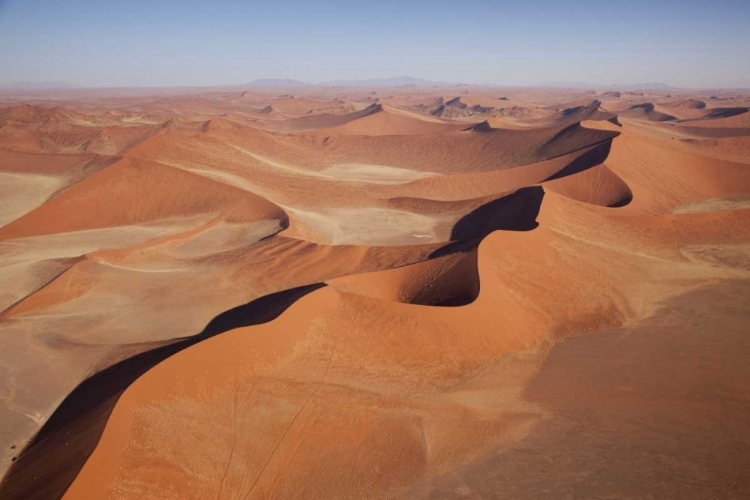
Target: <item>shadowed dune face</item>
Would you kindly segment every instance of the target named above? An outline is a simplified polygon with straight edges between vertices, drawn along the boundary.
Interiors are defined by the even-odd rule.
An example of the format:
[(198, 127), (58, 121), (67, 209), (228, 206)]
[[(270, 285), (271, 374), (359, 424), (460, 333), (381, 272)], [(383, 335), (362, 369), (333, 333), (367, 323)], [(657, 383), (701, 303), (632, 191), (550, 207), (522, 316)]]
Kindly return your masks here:
[(348, 89), (210, 91), (193, 95), (71, 97), (0, 106), (0, 282), (0, 422), (1, 497), (14, 499), (167, 498), (493, 498), (499, 490), (521, 498), (547, 498), (550, 491), (570, 491), (571, 496), (642, 498), (650, 493), (684, 498), (743, 497), (750, 487), (739, 465), (747, 450), (745, 420), (750, 407), (744, 385), (750, 244), (750, 125), (742, 98), (724, 106), (699, 94), (600, 92), (600, 102), (584, 91), (528, 89)]

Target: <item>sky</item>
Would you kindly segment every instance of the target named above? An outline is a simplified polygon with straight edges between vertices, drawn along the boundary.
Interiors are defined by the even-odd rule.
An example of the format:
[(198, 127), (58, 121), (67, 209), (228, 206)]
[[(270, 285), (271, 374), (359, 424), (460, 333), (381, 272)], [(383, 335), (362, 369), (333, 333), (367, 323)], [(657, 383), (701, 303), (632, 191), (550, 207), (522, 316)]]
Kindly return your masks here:
[(634, 0), (619, 2), (604, 0), (494, 0), (375, 0), (273, 0), (251, 1), (227, 0), (133, 0), (118, 2), (102, 0), (0, 0), (0, 83), (54, 81), (96, 87), (238, 85), (262, 78), (290, 78), (316, 83), (338, 79), (385, 78), (404, 75), (431, 80), (476, 84), (533, 85), (579, 82), (600, 85), (659, 82), (679, 87), (750, 87), (750, 0)]

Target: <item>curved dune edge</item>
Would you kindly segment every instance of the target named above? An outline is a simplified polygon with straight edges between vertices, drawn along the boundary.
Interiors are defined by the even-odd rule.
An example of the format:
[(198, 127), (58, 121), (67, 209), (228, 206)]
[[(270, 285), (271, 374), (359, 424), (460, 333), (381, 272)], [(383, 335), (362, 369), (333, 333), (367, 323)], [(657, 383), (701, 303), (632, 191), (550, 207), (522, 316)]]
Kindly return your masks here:
[(419, 135), (443, 133), (462, 129), (466, 125), (446, 122), (440, 120), (386, 106), (375, 104), (353, 115), (351, 119), (347, 119), (345, 123), (331, 127), (317, 127), (313, 129), (315, 133), (323, 136), (340, 135), (379, 136), (386, 135)]
[(477, 264), (477, 249), (464, 252), (458, 252), (435, 257), (423, 262), (395, 269), (377, 272), (366, 275), (353, 275), (328, 281), (328, 285), (339, 292), (404, 303), (437, 306), (452, 306), (465, 305), (472, 302), (478, 297), (480, 286)]
[(542, 184), (546, 189), (579, 201), (606, 207), (624, 206), (632, 200), (632, 192), (625, 182), (604, 164), (600, 164), (575, 175), (552, 180)]
[[(458, 308), (432, 308), (370, 299), (326, 288), (301, 300), (269, 326), (228, 333), (202, 344), (202, 349), (174, 356), (139, 380), (123, 395), (89, 464), (97, 464), (96, 476), (108, 475), (106, 464), (118, 463), (97, 457), (97, 453), (107, 453), (109, 438), (125, 445), (138, 431), (127, 408), (132, 404), (149, 406), (148, 400), (168, 395), (172, 381), (161, 379), (167, 372), (182, 371), (196, 362), (191, 356), (220, 361), (222, 370), (209, 361), (200, 368), (199, 386), (205, 384), (212, 399), (203, 401), (191, 419), (203, 419), (200, 406), (223, 407), (223, 398), (234, 393), (230, 380), (258, 388), (242, 396), (237, 425), (251, 425), (240, 434), (251, 437), (254, 420), (264, 420), (266, 391), (282, 391), (291, 411), (267, 421), (270, 441), (254, 466), (242, 454), (243, 445), (235, 449), (240, 471), (247, 466), (272, 471), (279, 465), (262, 466), (269, 456), (282, 457), (286, 453), (273, 445), (273, 436), (284, 430), (291, 418), (305, 426), (307, 408), (316, 422), (314, 435), (327, 440), (325, 429), (334, 429), (344, 447), (353, 446), (367, 448), (366, 461), (378, 460), (376, 433), (382, 432), (402, 442), (398, 448), (410, 466), (396, 482), (405, 485), (430, 470), (439, 471), (470, 450), (476, 450), (486, 432), (520, 432), (540, 414), (533, 408), (519, 408), (510, 415), (505, 415), (503, 398), (488, 398), (481, 390), (468, 400), (470, 373), (482, 373), (508, 352), (533, 348), (546, 334), (549, 321), (583, 330), (622, 322), (622, 312), (605, 307), (602, 316), (571, 321), (558, 317), (532, 320), (512, 302), (499, 311), (495, 300), (481, 294), (473, 304)], [(483, 277), (482, 290), (494, 290), (498, 284), (486, 273), (488, 256), (482, 259), (496, 236), (490, 236), (480, 247), (480, 273)], [(343, 422), (336, 412), (352, 396), (369, 401), (354, 420), (349, 412)], [(455, 440), (444, 441), (456, 428), (450, 417), (457, 411), (465, 416), (460, 447)], [(95, 488), (77, 489), (87, 474), (87, 466), (68, 492), (67, 497), (105, 493)], [(306, 490), (293, 480), (288, 486), (254, 483), (257, 494), (282, 487), (289, 493)], [(492, 318), (503, 317), (508, 328), (515, 321), (514, 336), (496, 336)], [(180, 489), (178, 495), (204, 495), (218, 492), (209, 485), (202, 484), (192, 492)], [(223, 484), (234, 491), (243, 491), (232, 469)], [(361, 485), (345, 483), (336, 488), (340, 495), (355, 494)], [(185, 402), (199, 396), (187, 386), (178, 391)], [(394, 450), (389, 447), (382, 450), (382, 459), (392, 463)], [(379, 380), (364, 391), (362, 376)], [(142, 384), (150, 387), (141, 403), (138, 387)], [(369, 315), (380, 318), (378, 323), (370, 323), (379, 334), (367, 327)], [(423, 436), (412, 437), (414, 418)], [(305, 439), (310, 453), (318, 446), (315, 440)], [(393, 416), (376, 409), (387, 403)], [(287, 473), (308, 475), (297, 466)], [(226, 348), (240, 355), (236, 358), (223, 354)], [(127, 415), (127, 423), (120, 423), (120, 414)], [(237, 368), (246, 374), (237, 380)], [(312, 348), (322, 344), (325, 352)], [(228, 395), (222, 388), (230, 383)], [(287, 359), (279, 364), (270, 359)], [(361, 418), (370, 423), (363, 427)]]
[[(116, 269), (144, 271), (152, 272), (152, 265), (147, 270), (139, 266), (138, 262), (143, 260), (143, 255), (151, 255), (150, 259), (159, 254), (179, 245), (181, 240), (189, 240), (201, 235), (221, 222), (216, 219), (196, 229), (191, 229), (183, 233), (159, 237), (125, 250), (108, 250), (92, 253), (80, 266), (70, 270), (56, 279), (50, 284), (6, 312), (8, 318), (42, 312), (47, 309), (91, 294), (90, 284), (82, 287), (77, 284), (71, 286), (71, 279), (79, 270), (83, 271), (82, 278), (87, 281), (86, 275), (97, 269)], [(418, 300), (442, 302), (450, 302), (457, 299), (459, 303), (472, 299), (477, 291), (469, 289), (465, 297), (454, 296), (446, 297), (422, 297)], [(517, 217), (511, 213), (511, 220)], [(171, 172), (168, 166), (166, 172)], [(468, 228), (474, 224), (470, 223)]]
[[(160, 324), (159, 332), (141, 331), (134, 326), (141, 314), (148, 315), (156, 303), (172, 308), (182, 300), (194, 300), (195, 288), (234, 290), (232, 281), (250, 275), (250, 285), (239, 285), (240, 295), (250, 297), (324, 278), (406, 264), (423, 259), (438, 247), (420, 240), (399, 242), (404, 248), (349, 248), (312, 250), (319, 246), (284, 237), (264, 239), (278, 230), (270, 227), (258, 238), (239, 240), (233, 236), (256, 225), (277, 220), (282, 227), (286, 210), (243, 186), (204, 177), (176, 162), (154, 161), (147, 156), (167, 146), (176, 156), (174, 147), (204, 136), (183, 134), (174, 122), (163, 128), (164, 132), (129, 150), (126, 157), (102, 164), (49, 201), (2, 229), (5, 243), (31, 258), (65, 260), (67, 267), (38, 267), (34, 261), (22, 262), (15, 277), (40, 268), (43, 272), (34, 283), (25, 283), (8, 302), (3, 314), (4, 324), (12, 333), (7, 336), (23, 365), (14, 375), (21, 379), (43, 368), (44, 356), (35, 355), (33, 363), (25, 360), (40, 348), (46, 355), (75, 354), (78, 358), (75, 369), (56, 374), (53, 382), (37, 389), (21, 411), (12, 406), (7, 412), (24, 431), (32, 434), (54, 409), (58, 394), (68, 393), (79, 380), (132, 354), (171, 342), (188, 332), (237, 299), (222, 298), (221, 294), (202, 294), (203, 301), (168, 324)], [(443, 224), (445, 242), (455, 235), (448, 233), (459, 218), (459, 238), (483, 234), (501, 224), (513, 230), (515, 211), (483, 226), (467, 213), (455, 214)], [(273, 261), (268, 279), (261, 279), (242, 269), (243, 261), (268, 263)], [(85, 315), (86, 327), (70, 329), (70, 318), (80, 314), (80, 307), (96, 313)], [(280, 256), (301, 262), (303, 278), (295, 278), (297, 264), (284, 271)], [(134, 314), (114, 326), (108, 316), (126, 308)], [(526, 203), (538, 211), (538, 196), (532, 192), (528, 200), (511, 204), (524, 212)], [(280, 144), (266, 133), (250, 133), (252, 138), (266, 144)], [(170, 187), (180, 185), (188, 196), (170, 196)], [(219, 271), (232, 277), (217, 283), (210, 274)], [(239, 129), (220, 127), (201, 133), (207, 135)], [(569, 158), (561, 157), (549, 165), (567, 166)], [(329, 256), (332, 260), (325, 266), (312, 263)], [(112, 283), (123, 283), (122, 289), (112, 288)], [(126, 196), (137, 192), (137, 202)], [(33, 349), (22, 343), (31, 338)], [(248, 258), (243, 253), (255, 246)], [(590, 140), (583, 132), (584, 145)], [(9, 452), (5, 461), (18, 452)], [(239, 156), (246, 163), (248, 155)], [(105, 210), (111, 203), (115, 210)], [(382, 193), (395, 188), (384, 187)]]
[[(493, 232), (479, 246), (478, 263), (481, 291), (472, 303), (456, 308), (432, 307), (411, 286), (410, 273), (439, 275), (441, 265), (466, 274), (462, 262), (430, 262), (370, 275), (358, 275), (331, 281), (331, 286), (303, 298), (273, 323), (227, 333), (174, 356), (136, 382), (122, 397), (94, 454), (68, 492), (67, 499), (112, 492), (136, 491), (143, 496), (153, 487), (139, 463), (147, 455), (151, 466), (160, 470), (177, 460), (183, 467), (172, 483), (180, 496), (211, 495), (227, 489), (253, 495), (282, 491), (291, 497), (315, 495), (328, 480), (327, 472), (355, 466), (360, 472), (373, 464), (388, 472), (385, 480), (363, 474), (338, 476), (333, 496), (348, 497), (367, 491), (376, 497), (439, 475), (488, 452), (487, 439), (501, 448), (529, 433), (545, 411), (524, 401), (519, 392), (532, 377), (552, 342), (569, 335), (640, 322), (658, 311), (658, 301), (703, 282), (741, 272), (729, 267), (708, 267), (684, 260), (678, 249), (695, 238), (695, 227), (713, 227), (701, 239), (727, 244), (743, 240), (736, 230), (748, 223), (743, 211), (674, 215), (653, 215), (694, 200), (705, 199), (716, 190), (748, 189), (748, 178), (729, 165), (712, 184), (700, 183), (701, 175), (717, 167), (704, 157), (693, 157), (627, 133), (615, 141), (606, 165), (560, 179), (558, 195), (551, 180), (538, 217), (539, 227), (531, 232)], [(219, 474), (215, 477), (191, 458), (197, 451), (185, 440), (170, 455), (154, 454), (161, 420), (179, 418), (188, 418), (197, 443), (211, 442)], [(215, 434), (210, 442), (199, 437), (206, 427), (193, 424), (223, 414), (239, 433)], [(633, 202), (616, 212), (602, 206), (623, 181), (632, 187)], [(583, 186), (602, 186), (595, 203), (570, 200), (567, 194), (584, 188), (568, 184), (578, 177)], [(186, 369), (200, 380), (201, 392), (177, 382)], [(667, 154), (672, 161), (655, 170), (635, 160), (645, 154), (657, 164)], [(522, 351), (536, 361), (503, 361), (509, 353)], [(294, 460), (322, 449), (329, 450), (312, 461)], [(244, 436), (230, 456), (225, 453), (234, 436)], [(383, 434), (400, 444), (395, 448), (381, 446)], [(196, 369), (200, 359), (223, 361)], [(189, 483), (198, 489), (192, 492), (178, 485)], [(342, 408), (358, 408), (355, 416)], [(399, 462), (398, 472), (387, 466)], [(447, 276), (442, 285), (456, 280)], [(220, 410), (231, 407), (240, 413)]]
[[(553, 339), (619, 325), (653, 313), (653, 305), (643, 296), (662, 297), (670, 292), (661, 279), (649, 286), (634, 286), (633, 273), (647, 281), (650, 274), (682, 276), (688, 268), (694, 279), (707, 279), (717, 271), (664, 260), (653, 264), (651, 257), (626, 255), (616, 249), (585, 252), (586, 244), (542, 227), (530, 233), (492, 233), (478, 249), (482, 291), (475, 302), (460, 308), (436, 308), (393, 302), (393, 280), (361, 277), (375, 299), (327, 288), (306, 296), (273, 323), (228, 333), (172, 357), (131, 386), (120, 401), (96, 450), (65, 498), (104, 494), (100, 477), (112, 477), (110, 492), (133, 488), (142, 496), (152, 488), (139, 461), (149, 455), (149, 467), (160, 469), (178, 459), (185, 477), (175, 482), (177, 494), (190, 498), (215, 493), (223, 488), (260, 495), (274, 490), (293, 495), (315, 495), (323, 473), (353, 466), (362, 471), (359, 462), (334, 465), (339, 452), (347, 457), (350, 447), (369, 451), (361, 459), (384, 468), (398, 458), (400, 474), (389, 474), (386, 483), (358, 474), (338, 483), (334, 495), (344, 497), (366, 490), (377, 496), (438, 474), (489, 450), (484, 447), (490, 434), (496, 447), (524, 436), (543, 415), (541, 408), (521, 403), (518, 392), (533, 375), (538, 361), (517, 372), (513, 361), (499, 362), (510, 352), (531, 350), (542, 357)], [(244, 436), (227, 463), (227, 457), (215, 459), (229, 465), (224, 474), (201, 473), (191, 458), (196, 451), (185, 441), (171, 455), (154, 455), (160, 419), (189, 417), (191, 424), (186, 427), (201, 444), (202, 420), (232, 413), (220, 409), (228, 406), (238, 409), (234, 422), (239, 433), (213, 434), (213, 450), (222, 450), (236, 436)], [(566, 219), (588, 218), (588, 210), (556, 197), (539, 217), (555, 226), (569, 223), (556, 219), (557, 204), (574, 210)], [(543, 278), (547, 295), (525, 304), (521, 290), (537, 286)], [(177, 381), (187, 369), (198, 377), (200, 392)], [(330, 450), (313, 462), (293, 460), (300, 453), (313, 453), (320, 448)], [(400, 445), (380, 449), (374, 436), (385, 434)], [(508, 370), (514, 370), (507, 392), (498, 391)], [(356, 276), (332, 285), (356, 287)], [(356, 419), (351, 415), (351, 397), (359, 401)], [(331, 432), (335, 432), (338, 452), (331, 455)], [(573, 290), (564, 286), (574, 280), (587, 286)], [(257, 425), (266, 428), (268, 439), (258, 438)], [(245, 470), (259, 471), (248, 482)], [(579, 311), (569, 305), (578, 303), (588, 305)], [(189, 480), (196, 490), (181, 489)], [(117, 468), (126, 467), (127, 476), (120, 476)], [(503, 262), (515, 263), (513, 270), (503, 266)], [(553, 306), (562, 303), (569, 304), (565, 310)], [(462, 415), (459, 429), (454, 416)], [(307, 480), (315, 469), (315, 482)], [(542, 253), (530, 257), (529, 249)], [(551, 274), (547, 264), (558, 268)], [(552, 275), (559, 283), (547, 282)]]

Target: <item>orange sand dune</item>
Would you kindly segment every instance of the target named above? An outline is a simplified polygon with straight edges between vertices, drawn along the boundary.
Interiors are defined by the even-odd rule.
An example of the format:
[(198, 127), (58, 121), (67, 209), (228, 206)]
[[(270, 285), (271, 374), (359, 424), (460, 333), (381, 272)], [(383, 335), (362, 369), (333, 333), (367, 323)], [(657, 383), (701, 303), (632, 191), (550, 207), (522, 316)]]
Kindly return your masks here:
[(0, 499), (273, 498), (550, 498), (550, 492), (584, 498), (742, 498), (750, 495), (743, 459), (747, 454), (747, 300), (750, 275), (750, 103), (735, 92), (604, 92), (570, 89), (458, 87), (376, 89), (312, 86), (293, 90), (232, 88), (173, 91), (82, 90), (41, 96), (28, 105), (12, 99), (0, 111), (0, 283), (0, 446)]
[(56, 154), (38, 154), (9, 150), (0, 150), (0, 170), (3, 172), (23, 174), (77, 177), (97, 156), (84, 153), (74, 155)]
[(632, 194), (627, 184), (606, 166), (602, 164), (574, 176), (558, 178), (544, 183), (545, 188), (551, 191), (577, 200), (604, 206), (621, 206), (631, 201)]
[(747, 128), (750, 124), (750, 111), (746, 108), (714, 108), (699, 119), (688, 121), (684, 123), (687, 125), (703, 127), (740, 128)]
[(277, 123), (269, 124), (272, 130), (277, 130), (290, 132), (295, 131), (303, 131), (336, 127), (347, 123), (370, 115), (382, 111), (382, 106), (378, 104), (373, 104), (363, 109), (348, 113), (321, 113), (293, 118)]
[[(190, 216), (200, 214), (213, 214), (234, 222), (273, 218), (284, 219), (283, 211), (269, 202), (251, 194), (174, 168), (154, 163), (125, 159), (81, 181), (44, 205), (10, 224), (0, 229), (0, 240), (115, 226), (124, 226), (177, 216)], [(133, 199), (132, 193), (138, 193), (138, 197)], [(172, 190), (178, 186), (177, 194)]]
[(511, 100), (501, 95), (471, 94), (464, 94), (460, 96), (460, 101), (470, 107), (475, 106), (479, 106), (486, 108), (502, 109), (524, 104), (523, 102)]
[[(110, 494), (148, 495), (154, 482), (148, 479), (148, 470), (168, 470), (176, 459), (183, 465), (172, 484), (176, 494), (190, 498), (232, 491), (258, 498), (271, 493), (300, 498), (321, 495), (320, 484), (337, 484), (326, 492), (327, 497), (380, 496), (397, 493), (410, 484), (441, 476), (458, 464), (491, 455), (541, 425), (541, 408), (517, 405), (511, 382), (506, 396), (497, 395), (498, 382), (509, 369), (498, 360), (509, 350), (528, 349), (542, 341), (531, 332), (548, 332), (552, 339), (652, 315), (653, 299), (676, 291), (665, 277), (699, 280), (729, 272), (678, 260), (648, 258), (648, 251), (691, 238), (690, 223), (676, 227), (676, 233), (641, 239), (639, 254), (616, 242), (592, 249), (590, 237), (610, 225), (610, 233), (644, 209), (644, 201), (661, 194), (653, 188), (663, 184), (671, 173), (617, 161), (618, 169), (626, 179), (648, 170), (655, 179), (633, 192), (638, 203), (621, 215), (608, 215), (595, 205), (575, 205), (558, 196), (544, 202), (537, 229), (529, 233), (493, 233), (479, 248), (478, 272), (481, 290), (476, 301), (459, 309), (398, 304), (402, 302), (420, 303), (418, 280), (408, 281), (409, 271), (448, 296), (457, 275), (473, 276), (473, 267), (435, 261), (428, 269), (423, 265), (332, 281), (337, 290), (319, 290), (300, 301), (275, 322), (220, 337), (174, 356), (131, 387), (121, 400), (98, 448), (66, 496), (70, 498)], [(201, 442), (202, 421), (225, 407), (234, 409), (234, 424), (249, 441), (235, 441), (232, 455), (207, 455), (228, 467), (213, 469), (177, 457), (196, 456), (190, 442)], [(153, 453), (171, 439), (156, 434), (161, 422), (190, 416), (192, 439), (166, 455)], [(200, 394), (184, 386), (175, 392), (173, 377), (198, 363), (193, 357), (229, 360), (220, 367), (203, 365), (195, 375), (210, 389)], [(403, 464), (398, 473), (383, 476), (337, 475), (342, 470), (361, 470), (365, 465), (385, 470), (394, 462)], [(325, 428), (335, 428), (339, 439), (313, 462), (296, 460), (295, 456), (315, 454), (329, 438)], [(289, 361), (250, 365), (247, 358), (226, 356), (250, 349), (254, 360), (263, 353)], [(715, 242), (743, 241), (731, 226), (750, 222), (746, 217), (723, 226), (730, 236), (713, 235)], [(361, 410), (344, 418), (338, 408), (352, 399), (362, 402)], [(398, 446), (379, 452), (372, 433), (398, 441)], [(232, 433), (214, 438), (212, 450), (227, 449)], [(288, 408), (269, 415), (272, 393)], [(696, 195), (688, 189), (671, 192), (682, 203)], [(579, 186), (561, 185), (562, 189), (603, 183), (600, 172), (595, 180), (584, 178)], [(556, 307), (559, 303), (589, 305), (581, 310)], [(355, 456), (353, 463), (338, 462), (340, 456)], [(104, 476), (114, 478), (106, 482), (85, 480)], [(498, 323), (501, 334), (487, 335)], [(150, 456), (148, 469), (142, 466), (144, 455)], [(180, 484), (193, 484), (196, 490), (182, 489)], [(249, 477), (238, 472), (249, 470), (258, 471)], [(454, 419), (462, 414), (460, 429)], [(469, 256), (458, 262), (474, 263)], [(533, 292), (540, 285), (546, 293)], [(743, 189), (750, 188), (745, 175)], [(363, 456), (356, 450), (372, 450)], [(169, 406), (154, 401), (173, 401)], [(643, 228), (653, 224), (642, 219)]]
[(273, 101), (271, 105), (274, 110), (287, 115), (296, 116), (301, 116), (310, 113), (339, 107), (339, 103), (334, 101), (319, 101), (291, 96)]
[(439, 256), (424, 262), (391, 270), (368, 274), (364, 280), (361, 275), (339, 278), (327, 282), (330, 286), (344, 293), (355, 294), (384, 300), (423, 305), (462, 305), (472, 302), (478, 296), (480, 285), (477, 270), (477, 251), (473, 250), (466, 252), (459, 252)]
[(553, 124), (557, 125), (566, 124), (568, 125), (578, 123), (584, 120), (609, 120), (614, 118), (614, 114), (602, 109), (600, 101), (594, 100), (593, 101), (583, 100), (585, 101), (569, 103), (564, 107), (560, 107), (546, 108), (556, 111), (557, 113), (543, 119), (540, 123)]
[[(183, 462), (184, 479), (174, 481), (174, 494), (188, 498), (204, 497), (225, 488), (244, 494), (264, 495), (273, 492), (293, 497), (320, 496), (319, 484), (334, 480), (330, 473), (353, 467), (388, 471), (388, 464), (399, 463), (399, 474), (348, 476), (327, 494), (336, 498), (358, 495), (380, 496), (449, 467), (463, 456), (482, 450), (487, 434), (518, 434), (539, 416), (531, 407), (505, 413), (502, 398), (492, 398), (480, 388), (462, 387), (472, 380), (461, 374), (486, 372), (482, 378), (501, 375), (488, 369), (504, 352), (532, 347), (541, 326), (526, 325), (510, 336), (493, 335), (491, 302), (480, 297), (471, 305), (457, 309), (398, 304), (325, 289), (298, 302), (276, 323), (251, 333), (241, 330), (201, 345), (202, 349), (189, 350), (153, 371), (154, 382), (141, 379), (152, 388), (140, 397), (135, 386), (119, 402), (123, 412), (114, 414), (97, 452), (110, 457), (88, 462), (104, 467), (85, 471), (66, 496), (122, 494), (125, 489), (148, 495), (153, 491), (125, 457), (117, 458), (123, 445), (138, 455), (151, 454), (137, 442), (140, 435), (160, 448), (159, 440), (145, 421), (133, 416), (127, 408), (151, 406), (152, 398), (169, 397), (170, 378), (163, 378), (166, 373), (181, 372), (196, 362), (190, 354), (221, 361), (221, 372), (203, 362), (201, 371), (210, 375), (198, 378), (211, 395), (207, 401), (187, 387), (180, 390), (181, 403), (198, 410), (189, 414), (194, 424), (205, 418), (201, 408), (223, 409), (239, 388), (237, 429), (243, 437), (236, 448), (227, 475), (213, 478), (211, 469)], [(106, 485), (81, 482), (89, 473), (105, 478), (124, 466), (129, 470), (127, 482), (110, 491)], [(311, 454), (332, 436), (324, 429), (336, 429), (338, 446), (312, 462), (289, 462), (298, 453)], [(150, 466), (161, 469), (179, 456), (194, 456), (188, 443), (186, 449), (151, 459)], [(272, 393), (281, 393), (287, 411), (270, 413), (266, 402)], [(180, 419), (181, 410), (173, 406), (163, 414), (146, 417), (156, 425), (160, 419)], [(354, 413), (342, 413), (344, 403), (354, 398), (364, 404)], [(377, 451), (378, 435), (400, 443)], [(369, 315), (377, 317), (378, 336), (366, 326)], [(217, 449), (224, 449), (231, 434), (216, 436)], [(483, 290), (495, 290), (497, 286), (490, 277), (482, 280)], [(244, 381), (257, 389), (247, 392), (230, 381)], [(253, 352), (251, 358), (226, 356), (230, 353)], [(606, 312), (609, 319), (596, 321), (619, 321), (617, 312)], [(257, 426), (265, 427), (264, 438), (252, 430)], [(122, 437), (117, 443), (108, 444), (110, 434)], [(258, 471), (250, 478), (239, 472), (248, 469)], [(314, 483), (304, 481), (312, 473), (320, 479)], [(354, 462), (347, 465), (339, 457), (353, 457)], [(256, 348), (242, 347), (251, 337)], [(326, 346), (320, 356), (315, 354), (317, 345)], [(456, 336), (457, 328), (474, 333)], [(461, 431), (454, 416), (462, 415)], [(524, 322), (520, 314), (514, 314), (514, 320)], [(240, 366), (247, 375), (235, 375)], [(357, 448), (369, 450), (358, 457)], [(179, 485), (194, 484), (192, 491)], [(221, 464), (227, 457), (215, 456)]]
[(228, 100), (244, 102), (262, 103), (267, 100), (267, 96), (253, 91), (245, 90), (238, 94), (234, 94), (227, 97)]
[(368, 136), (389, 135), (417, 135), (436, 134), (444, 132), (459, 130), (466, 125), (446, 123), (439, 120), (429, 119), (420, 115), (392, 108), (384, 108), (379, 105), (372, 105), (373, 111), (355, 119), (349, 120), (344, 124), (330, 128), (323, 128), (317, 131), (321, 135), (364, 135)]
[[(148, 137), (158, 129), (151, 125), (124, 123), (118, 123), (118, 119), (109, 115), (86, 115), (58, 107), (52, 108), (44, 108), (36, 106), (21, 105), (15, 107), (0, 109), (0, 126), (17, 137), (6, 137), (5, 147), (36, 152), (71, 152), (78, 150), (105, 155), (114, 155)], [(28, 139), (19, 141), (18, 135)], [(38, 138), (38, 142), (29, 140), (33, 137)]]
[[(228, 490), (259, 497), (273, 493), (296, 498), (322, 495), (321, 484), (328, 485), (325, 495), (334, 498), (361, 495), (376, 497), (399, 492), (407, 485), (442, 474), (467, 460), (486, 455), (523, 435), (538, 424), (542, 409), (517, 403), (512, 381), (502, 393), (496, 393), (507, 369), (500, 361), (507, 351), (530, 349), (541, 341), (540, 332), (561, 336), (619, 324), (644, 305), (622, 298), (621, 273), (635, 272), (643, 278), (658, 269), (663, 273), (675, 263), (653, 266), (641, 259), (614, 264), (623, 255), (615, 250), (600, 252), (607, 274), (597, 271), (597, 261), (575, 257), (585, 243), (572, 240), (552, 251), (558, 257), (545, 262), (566, 262), (587, 286), (573, 290), (549, 283), (550, 270), (526, 267), (512, 269), (520, 282), (511, 280), (504, 262), (519, 262), (517, 251), (528, 255), (528, 241), (496, 237), (486, 240), (480, 248), (479, 274), (482, 290), (476, 302), (459, 309), (396, 304), (388, 283), (399, 282), (395, 276), (360, 285), (351, 280), (339, 285), (358, 292), (356, 296), (327, 289), (315, 292), (292, 307), (274, 323), (225, 335), (177, 355), (150, 372), (123, 396), (94, 455), (65, 498), (108, 495), (150, 495), (161, 482), (148, 479), (151, 470), (171, 471), (173, 462), (182, 464), (170, 481), (175, 495), (194, 499)], [(214, 434), (205, 457), (216, 467), (185, 459), (200, 455), (193, 443), (203, 443), (204, 420), (227, 417), (227, 433)], [(167, 453), (155, 452), (172, 439), (157, 431), (169, 421), (189, 421), (190, 440), (179, 440), (180, 446)], [(544, 289), (561, 291), (532, 304), (521, 302), (524, 289), (540, 285), (536, 275), (547, 280)], [(175, 375), (198, 365), (198, 387), (180, 385)], [(559, 300), (580, 304), (589, 290), (585, 303), (601, 305), (564, 313), (553, 305)], [(393, 462), (402, 466), (385, 476), (347, 473), (372, 467), (385, 472)], [(538, 238), (563, 244), (554, 234), (540, 232)], [(385, 435), (399, 445), (379, 449)], [(335, 446), (327, 429), (336, 429)], [(294, 457), (315, 455), (313, 462)], [(352, 413), (351, 400), (360, 402)], [(501, 335), (493, 325), (500, 321)]]
[(632, 106), (625, 110), (618, 112), (618, 116), (632, 119), (654, 121), (660, 122), (665, 121), (674, 120), (675, 116), (665, 113), (656, 110), (654, 105), (651, 103), (645, 103)]
[(38, 129), (48, 131), (57, 131), (67, 129), (74, 125), (89, 126), (102, 125), (106, 125), (107, 121), (100, 118), (89, 116), (67, 109), (60, 107), (55, 107), (51, 108), (25, 104), (0, 109), (0, 125), (5, 126), (12, 124), (17, 124), (32, 125)]
[(494, 129), (487, 132), (473, 130), (456, 132), (439, 137), (421, 135), (407, 141), (397, 136), (376, 137), (366, 141), (347, 137), (332, 138), (328, 144), (334, 156), (344, 158), (349, 162), (361, 162), (365, 160), (369, 163), (394, 166), (438, 173), (480, 172), (514, 167), (543, 161), (610, 140), (615, 134), (605, 131), (586, 129), (575, 125), (567, 127), (552, 127), (536, 130), (512, 130)]
[(154, 127), (146, 126), (135, 127), (134, 125), (127, 127), (109, 127), (102, 129), (96, 134), (81, 144), (80, 149), (87, 152), (92, 152), (104, 155), (116, 155), (146, 139), (157, 131)]
[(700, 117), (706, 113), (706, 102), (698, 99), (687, 98), (671, 101), (658, 103), (658, 107), (665, 111), (667, 113), (671, 113), (680, 118)]
[[(399, 198), (410, 198), (414, 200), (429, 200), (423, 208), (416, 209), (430, 211), (434, 202), (457, 202), (462, 207), (474, 206), (476, 200), (496, 198), (499, 193), (508, 193), (552, 178), (557, 175), (567, 172), (579, 172), (598, 165), (606, 159), (610, 149), (610, 144), (606, 142), (601, 144), (586, 148), (541, 162), (510, 168), (485, 172), (456, 174), (425, 177), (396, 188), (387, 185), (373, 192), (387, 198), (389, 204), (400, 204)], [(442, 205), (453, 210), (456, 205)]]
[(706, 102), (696, 99), (688, 98), (685, 99), (667, 102), (661, 103), (662, 106), (666, 107), (682, 109), (702, 109), (706, 108)]

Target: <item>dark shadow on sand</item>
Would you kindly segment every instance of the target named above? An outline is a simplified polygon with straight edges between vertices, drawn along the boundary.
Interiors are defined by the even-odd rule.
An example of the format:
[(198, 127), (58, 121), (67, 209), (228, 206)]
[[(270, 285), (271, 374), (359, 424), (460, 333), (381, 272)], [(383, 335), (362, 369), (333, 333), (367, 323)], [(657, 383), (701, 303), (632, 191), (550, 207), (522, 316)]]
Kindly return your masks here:
[(565, 167), (544, 181), (549, 181), (565, 177), (579, 173), (601, 164), (605, 161), (609, 154), (613, 142), (609, 140), (600, 144), (578, 157)]
[(452, 242), (438, 249), (430, 254), (430, 259), (456, 253), (468, 252), (476, 248), (486, 235), (496, 230), (519, 231), (530, 231), (538, 226), (536, 219), (539, 212), (544, 194), (544, 189), (540, 186), (533, 186), (520, 189), (514, 193), (493, 200), (475, 209), (458, 220), (452, 229), (451, 234)]
[(268, 322), (276, 318), (295, 302), (305, 295), (326, 285), (321, 282), (267, 295), (216, 316), (199, 334), (133, 356), (118, 362), (87, 379), (69, 394), (12, 465), (0, 484), (0, 497), (4, 500), (51, 500), (60, 498), (71, 484), (98, 443), (109, 416), (123, 391), (138, 378), (160, 362), (182, 350), (214, 336), (233, 329)]

